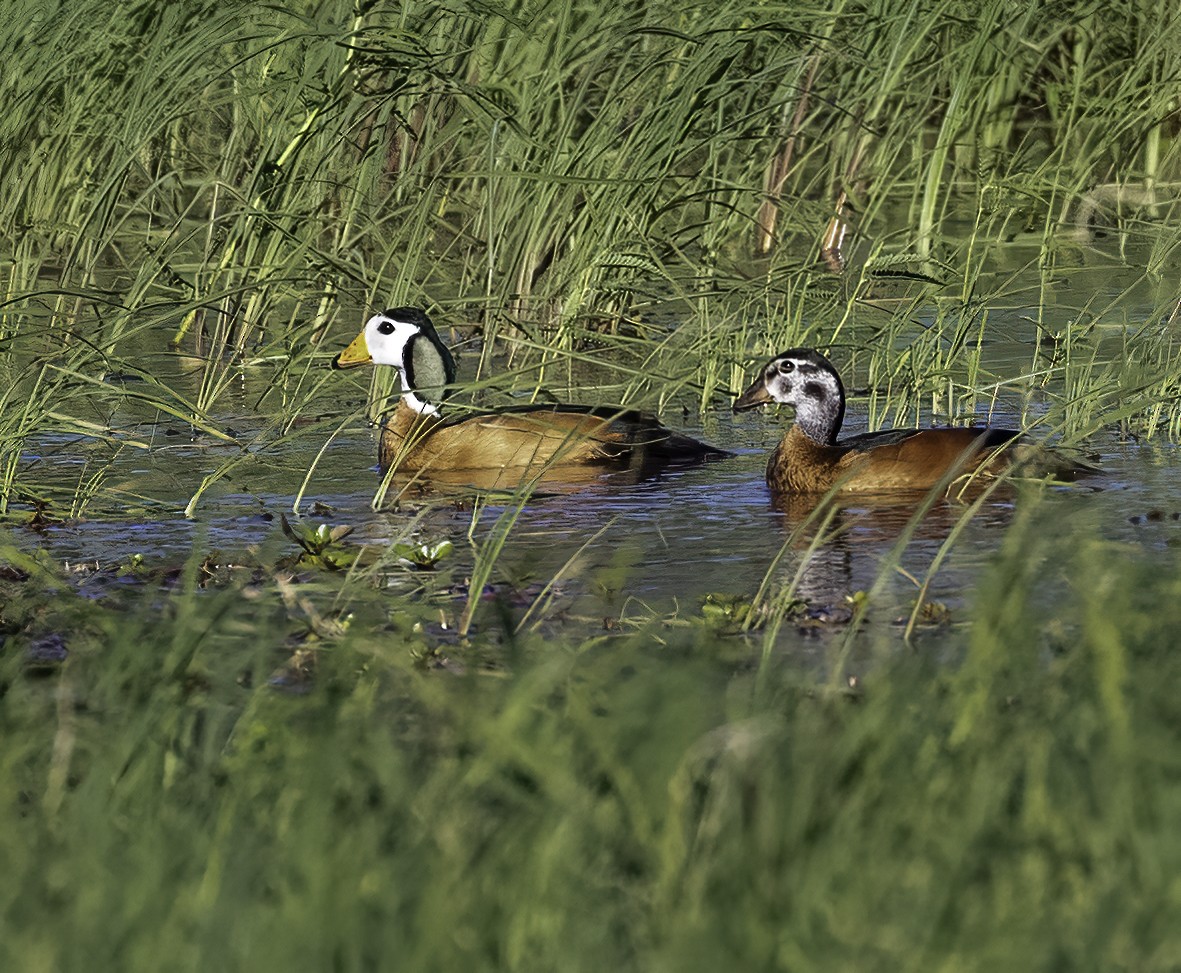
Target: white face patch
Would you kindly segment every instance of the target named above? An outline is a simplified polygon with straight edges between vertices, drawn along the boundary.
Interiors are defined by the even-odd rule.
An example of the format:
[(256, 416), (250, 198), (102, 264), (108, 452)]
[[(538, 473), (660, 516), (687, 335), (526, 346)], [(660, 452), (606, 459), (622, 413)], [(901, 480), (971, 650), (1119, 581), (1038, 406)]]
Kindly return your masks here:
[(405, 350), (410, 340), (422, 333), (417, 325), (381, 314), (377, 314), (370, 318), (365, 327), (366, 342), (370, 356), (375, 363), (394, 366), (398, 369), (405, 403), (417, 413), (424, 415), (438, 415), (438, 407), (419, 398), (410, 388), (405, 366)]
[(377, 314), (370, 318), (365, 327), (366, 342), (370, 356), (375, 363), (403, 368), (404, 350), (410, 339), (419, 333), (419, 328), (414, 324), (389, 317), (383, 314)]
[(774, 401), (785, 404), (790, 404), (794, 401), (793, 397), (795, 385), (794, 378), (794, 363), (777, 361), (771, 363), (766, 370), (764, 382), (768, 393)]

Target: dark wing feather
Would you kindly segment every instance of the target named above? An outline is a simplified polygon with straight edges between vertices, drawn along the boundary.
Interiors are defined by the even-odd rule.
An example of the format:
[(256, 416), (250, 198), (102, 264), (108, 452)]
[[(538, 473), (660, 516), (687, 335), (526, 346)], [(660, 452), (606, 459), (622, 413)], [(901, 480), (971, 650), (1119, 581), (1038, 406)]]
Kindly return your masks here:
[(485, 417), (538, 416), (553, 415), (556, 424), (563, 425), (563, 417), (593, 418), (602, 420), (607, 424), (590, 438), (618, 449), (620, 458), (633, 451), (640, 451), (649, 459), (667, 463), (692, 462), (729, 456), (728, 452), (670, 430), (653, 417), (637, 410), (599, 406), (537, 404), (483, 412), (470, 412), (445, 420), (444, 427), (461, 425)]
[[(892, 429), (860, 434), (840, 440), (837, 445), (842, 448), (860, 452), (867, 451), (876, 447), (896, 445), (920, 433), (933, 432), (948, 428), (962, 430), (966, 428), (972, 431), (970, 427), (932, 427), (928, 429)], [(1005, 445), (1020, 437), (1019, 431), (988, 427), (979, 429), (979, 449), (984, 450), (991, 450)]]

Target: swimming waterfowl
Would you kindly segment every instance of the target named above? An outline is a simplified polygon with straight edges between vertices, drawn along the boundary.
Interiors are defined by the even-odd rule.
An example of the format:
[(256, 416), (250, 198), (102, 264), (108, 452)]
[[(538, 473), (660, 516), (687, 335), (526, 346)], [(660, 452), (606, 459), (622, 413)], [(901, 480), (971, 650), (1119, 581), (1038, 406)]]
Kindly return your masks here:
[(773, 402), (795, 406), (796, 418), (768, 460), (766, 477), (774, 495), (826, 493), (834, 488), (847, 492), (878, 493), (908, 490), (928, 490), (959, 475), (998, 472), (1016, 464), (1028, 464), (1040, 474), (1068, 480), (1095, 469), (1028, 442), (1018, 431), (993, 427), (963, 428), (895, 429), (864, 434), (837, 441), (845, 410), (845, 392), (837, 371), (826, 357), (813, 349), (797, 348), (781, 353), (766, 364), (757, 380), (733, 403), (736, 413)]
[(333, 367), (344, 368), (370, 363), (393, 366), (399, 370), (402, 393), (393, 411), (382, 420), (378, 459), (383, 472), (393, 467), (399, 473), (452, 483), (464, 482), (483, 487), (510, 487), (527, 478), (545, 482), (586, 483), (610, 469), (649, 470), (666, 466), (693, 464), (730, 454), (668, 429), (652, 416), (629, 409), (573, 405), (536, 405), (476, 413), (448, 419), (441, 414), (446, 395), (455, 378), (455, 362), (425, 311), (415, 307), (398, 307), (373, 315), (350, 345), (334, 359)]

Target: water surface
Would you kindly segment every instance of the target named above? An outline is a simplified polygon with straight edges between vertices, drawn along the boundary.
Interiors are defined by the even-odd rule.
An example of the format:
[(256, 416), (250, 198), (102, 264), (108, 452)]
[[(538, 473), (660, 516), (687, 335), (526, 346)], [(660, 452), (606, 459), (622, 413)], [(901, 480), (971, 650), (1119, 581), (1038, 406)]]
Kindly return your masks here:
[[(1063, 532), (1094, 530), (1114, 541), (1160, 547), (1181, 539), (1181, 468), (1171, 444), (1124, 442), (1115, 429), (1105, 430), (1084, 445), (1104, 472), (1073, 487), (1008, 490), (996, 494), (961, 528), (965, 505), (941, 500), (917, 526), (909, 524), (915, 499), (888, 504), (847, 501), (829, 526), (832, 538), (812, 545), (816, 532), (773, 506), (762, 475), (766, 456), (790, 420), (786, 409), (734, 417), (721, 400), (698, 424), (670, 414), (666, 423), (735, 453), (731, 458), (694, 468), (667, 471), (635, 484), (610, 476), (575, 492), (533, 496), (520, 513), (492, 573), (492, 582), (517, 593), (513, 609), (521, 614), (544, 591), (550, 618), (582, 630), (633, 620), (695, 618), (709, 595), (753, 596), (768, 581), (773, 590), (794, 581), (796, 594), (814, 608), (841, 607), (857, 591), (874, 588), (880, 618), (906, 616), (936, 557), (942, 563), (922, 594), (958, 612), (968, 604), (977, 579), (1025, 503), (1046, 509), (1040, 520)], [(14, 533), (25, 547), (43, 547), (56, 561), (110, 566), (134, 557), (158, 565), (180, 565), (197, 550), (227, 563), (270, 563), (295, 549), (279, 528), (280, 513), (355, 528), (348, 542), (379, 551), (398, 541), (453, 541), (456, 553), (439, 567), (442, 581), (420, 596), (438, 599), (444, 615), (456, 613), (457, 598), (438, 594), (446, 584), (462, 589), (480, 544), (511, 505), (493, 496), (477, 503), (413, 496), (390, 509), (375, 511), (370, 504), (378, 484), (374, 434), (363, 421), (363, 390), (355, 380), (315, 375), (333, 394), (320, 393), (317, 411), (282, 430), (268, 426), (256, 407), (275, 375), (273, 365), (243, 369), (240, 382), (219, 399), (212, 422), (237, 440), (227, 445), (176, 420), (120, 402), (110, 417), (113, 426), (152, 448), (121, 447), (80, 436), (44, 437), (26, 444), (24, 467), (40, 481), (62, 483), (62, 492), (93, 492), (82, 519)], [(1022, 375), (1037, 357), (1038, 336), (1086, 315), (1099, 316), (1117, 348), (1128, 323), (1151, 312), (1154, 286), (1116, 259), (1084, 255), (1050, 284), (1056, 303), (1031, 309), (1025, 302), (1048, 296), (1018, 257), (998, 275), (1012, 274), (1013, 308), (992, 311), (979, 351), (982, 365), (1000, 375)], [(164, 333), (144, 338), (154, 348), (144, 366), (195, 395), (201, 370), (193, 361), (166, 351)], [(1003, 392), (977, 418), (995, 425), (1017, 427), (1031, 402)], [(870, 401), (858, 396), (849, 401), (845, 434), (867, 429)], [(423, 592), (421, 583), (401, 568), (390, 568), (389, 585)], [(112, 387), (137, 380), (132, 376), (112, 376)], [(202, 481), (217, 469), (226, 472), (203, 488)], [(941, 551), (950, 535), (959, 530), (950, 551)], [(200, 490), (191, 518), (183, 513)]]

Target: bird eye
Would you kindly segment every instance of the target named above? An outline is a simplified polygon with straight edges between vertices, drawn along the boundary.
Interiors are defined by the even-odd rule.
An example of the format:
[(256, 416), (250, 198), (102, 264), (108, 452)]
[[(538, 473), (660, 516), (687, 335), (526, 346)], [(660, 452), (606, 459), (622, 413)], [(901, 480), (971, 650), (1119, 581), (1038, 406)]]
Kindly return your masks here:
[(778, 361), (778, 369), (781, 374), (788, 374), (794, 371), (796, 367), (795, 362), (789, 359), (785, 360)]
[(382, 335), (391, 335), (395, 329), (394, 323), (388, 319), (384, 319), (377, 325), (377, 329)]

